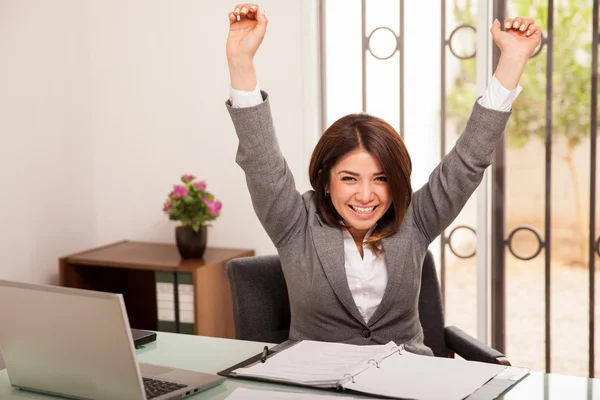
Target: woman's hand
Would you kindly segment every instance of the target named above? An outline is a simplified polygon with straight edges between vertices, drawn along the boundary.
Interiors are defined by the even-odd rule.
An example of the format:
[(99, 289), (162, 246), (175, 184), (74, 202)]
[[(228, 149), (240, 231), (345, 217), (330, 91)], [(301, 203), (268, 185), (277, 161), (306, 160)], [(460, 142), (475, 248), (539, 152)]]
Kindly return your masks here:
[(509, 90), (513, 90), (517, 87), (522, 73), (527, 62), (541, 41), (541, 30), (539, 26), (534, 23), (533, 19), (518, 17), (512, 19), (508, 17), (504, 22), (505, 31), (502, 31), (500, 23), (496, 18), (490, 30), (494, 41), (501, 50), (501, 54), (497, 68), (494, 75), (503, 86)]
[(265, 34), (268, 22), (263, 9), (257, 4), (242, 3), (235, 6), (234, 10), (228, 14), (230, 26), (226, 49), (228, 59), (244, 58), (251, 61), (261, 44)]
[(527, 59), (532, 55), (541, 40), (541, 30), (539, 26), (535, 24), (533, 19), (517, 17), (513, 19), (507, 17), (504, 22), (505, 31), (501, 30), (500, 22), (495, 20), (491, 29), (491, 32), (494, 40), (504, 55), (520, 56)]
[(252, 91), (256, 85), (256, 76), (253, 63), (254, 56), (261, 44), (265, 35), (268, 22), (263, 9), (259, 5), (246, 3), (236, 5), (233, 11), (228, 14), (230, 25), (226, 46), (226, 53), (230, 71), (231, 84), (234, 89)]

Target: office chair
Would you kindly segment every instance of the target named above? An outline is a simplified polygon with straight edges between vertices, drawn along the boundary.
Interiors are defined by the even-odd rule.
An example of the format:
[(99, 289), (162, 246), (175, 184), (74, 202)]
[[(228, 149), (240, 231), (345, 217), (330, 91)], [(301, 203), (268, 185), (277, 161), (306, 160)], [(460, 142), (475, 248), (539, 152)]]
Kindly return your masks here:
[[(233, 259), (227, 264), (227, 271), (230, 282), (236, 339), (279, 344), (288, 339), (290, 324), (290, 313), (288, 291), (278, 255), (267, 255)], [(419, 315), (424, 334), (424, 342), (437, 357), (452, 357), (456, 354), (467, 360), (510, 365), (505, 355), (488, 346), (454, 326), (445, 327), (440, 288), (432, 253), (428, 251), (423, 263), (421, 291), (419, 298)]]

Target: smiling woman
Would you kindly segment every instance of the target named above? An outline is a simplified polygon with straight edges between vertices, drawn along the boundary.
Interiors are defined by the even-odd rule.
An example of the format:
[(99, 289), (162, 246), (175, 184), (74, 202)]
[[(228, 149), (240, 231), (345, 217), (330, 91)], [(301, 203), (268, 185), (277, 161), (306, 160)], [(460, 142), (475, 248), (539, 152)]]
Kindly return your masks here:
[(472, 113), (461, 136), (453, 149), (432, 172), (427, 183), (414, 192), (410, 184), (411, 160), (400, 135), (385, 121), (365, 113), (351, 114), (339, 119), (322, 135), (311, 157), (309, 175), (313, 189), (301, 195), (279, 146), (271, 114), (269, 95), (258, 87), (253, 60), (266, 32), (267, 18), (262, 8), (254, 4), (239, 4), (228, 14), (230, 26), (226, 47), (231, 83), (231, 95), (226, 104), (239, 140), (236, 161), (243, 170), (256, 214), (278, 251), (288, 290), (291, 315), (290, 339), (340, 342), (358, 344), (383, 344), (393, 341), (414, 353), (432, 355), (431, 349), (425, 345), (417, 307), (421, 280), (421, 268), (429, 245), (456, 217), (479, 184), (487, 167), (491, 164), (493, 151), (501, 139), (514, 101), (520, 90), (518, 83), (526, 63), (541, 39), (540, 29), (528, 18), (507, 19), (504, 32), (496, 19), (490, 31), (502, 54), (493, 78), (483, 97), (474, 101)]
[[(379, 118), (362, 113), (342, 117), (331, 125), (321, 137), (313, 152), (309, 168), (310, 182), (315, 191), (315, 201), (322, 217), (328, 224), (337, 225), (342, 220), (357, 244), (358, 251), (363, 257), (363, 243), (371, 246), (377, 253), (378, 247), (373, 245), (397, 230), (401, 223), (411, 199), (412, 190), (410, 181), (411, 169), (410, 157), (402, 139), (390, 124)], [(387, 230), (376, 228), (388, 226)]]

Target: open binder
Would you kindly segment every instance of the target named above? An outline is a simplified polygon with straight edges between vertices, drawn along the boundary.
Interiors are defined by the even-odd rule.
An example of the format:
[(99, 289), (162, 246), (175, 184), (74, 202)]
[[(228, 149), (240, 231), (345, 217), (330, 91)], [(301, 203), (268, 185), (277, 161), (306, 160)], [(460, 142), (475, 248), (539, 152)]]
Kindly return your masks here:
[(340, 390), (387, 398), (423, 400), (442, 399), (455, 400), (470, 399), (468, 400), (492, 399), (504, 392), (529, 373), (528, 369), (476, 362), (418, 355), (406, 351), (403, 346), (391, 342), (386, 345), (364, 346), (310, 341), (284, 342), (270, 349), (267, 359), (263, 364), (260, 354), (218, 373), (222, 376), (333, 390)]

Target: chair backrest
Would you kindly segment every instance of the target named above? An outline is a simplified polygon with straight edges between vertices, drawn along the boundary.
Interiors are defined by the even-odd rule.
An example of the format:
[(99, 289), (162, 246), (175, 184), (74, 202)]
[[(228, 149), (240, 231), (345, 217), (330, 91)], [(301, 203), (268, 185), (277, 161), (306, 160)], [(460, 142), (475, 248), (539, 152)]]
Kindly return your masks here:
[(273, 343), (280, 343), (288, 339), (290, 324), (290, 313), (288, 293), (285, 279), (281, 267), (279, 255), (267, 255), (232, 259), (227, 266), (227, 271), (230, 283), (236, 339)]
[(419, 312), (420, 320), (424, 333), (424, 342), (433, 352), (436, 357), (448, 357), (444, 331), (445, 325), (442, 303), (441, 292), (436, 270), (434, 258), (431, 252), (427, 251), (423, 264), (421, 286), (419, 298)]
[[(288, 292), (278, 255), (269, 255), (232, 259), (227, 266), (227, 273), (230, 280), (236, 339), (274, 343), (280, 343), (288, 339), (290, 323), (290, 314)], [(435, 356), (447, 357), (446, 346), (444, 336), (444, 320), (440, 288), (432, 254), (428, 250), (423, 266), (421, 289), (419, 300), (419, 310), (421, 322), (424, 332), (424, 343), (431, 348)]]

